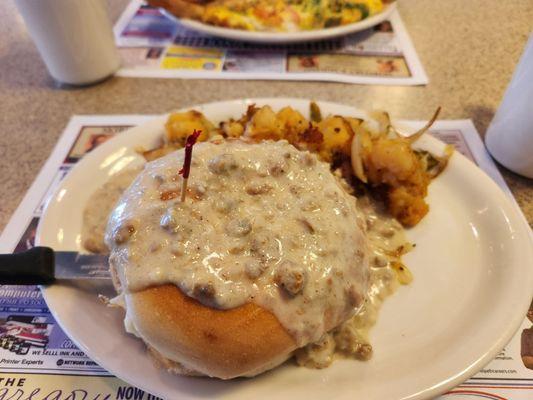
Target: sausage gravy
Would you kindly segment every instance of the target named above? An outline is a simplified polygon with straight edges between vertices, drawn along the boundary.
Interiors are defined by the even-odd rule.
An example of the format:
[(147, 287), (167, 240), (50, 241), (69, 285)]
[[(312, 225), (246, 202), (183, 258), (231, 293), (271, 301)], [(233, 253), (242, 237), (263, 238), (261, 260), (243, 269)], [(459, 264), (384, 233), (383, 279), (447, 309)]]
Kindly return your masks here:
[(177, 174), (183, 163), (184, 151), (180, 150), (150, 163), (125, 192), (112, 213), (107, 227), (106, 242), (111, 251), (110, 261), (117, 272), (124, 291), (138, 291), (150, 286), (173, 283), (186, 294), (211, 307), (226, 309), (253, 302), (271, 311), (300, 346), (320, 340), (324, 334), (356, 313), (363, 304), (368, 288), (372, 250), (365, 231), (366, 221), (356, 205), (356, 198), (346, 192), (337, 178), (331, 173), (329, 164), (319, 161), (313, 153), (300, 151), (285, 141), (268, 141), (251, 144), (237, 139), (217, 142), (204, 142), (195, 146), (186, 202), (180, 202), (182, 177)]

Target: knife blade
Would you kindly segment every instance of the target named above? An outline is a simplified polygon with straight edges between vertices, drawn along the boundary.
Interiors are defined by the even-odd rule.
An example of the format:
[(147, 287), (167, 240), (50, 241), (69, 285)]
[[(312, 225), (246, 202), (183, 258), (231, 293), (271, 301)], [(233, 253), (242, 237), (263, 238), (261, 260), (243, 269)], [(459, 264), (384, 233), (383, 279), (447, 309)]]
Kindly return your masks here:
[(92, 254), (81, 254), (77, 252), (69, 251), (55, 251), (48, 247), (40, 247), (38, 246), (24, 252), (18, 253), (0, 255), (0, 284), (25, 285), (50, 284), (57, 280), (104, 279), (110, 279), (108, 259), (108, 255)]

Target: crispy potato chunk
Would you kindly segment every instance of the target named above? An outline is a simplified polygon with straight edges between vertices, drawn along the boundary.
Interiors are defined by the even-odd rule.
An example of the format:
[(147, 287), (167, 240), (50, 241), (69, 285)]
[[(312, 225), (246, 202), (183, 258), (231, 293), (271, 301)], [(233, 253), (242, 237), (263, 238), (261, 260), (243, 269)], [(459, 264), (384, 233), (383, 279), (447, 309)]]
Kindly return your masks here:
[(380, 138), (373, 142), (372, 149), (370, 153), (364, 159), (367, 174), (370, 182), (375, 183), (384, 183), (395, 186), (410, 180), (411, 176), (422, 168), (418, 159), (408, 143), (399, 139), (394, 139)]
[(331, 162), (335, 153), (350, 155), (351, 147), (351, 142), (354, 135), (354, 131), (348, 122), (343, 117), (337, 116), (329, 116), (321, 121), (318, 125), (318, 128), (323, 136), (323, 141), (319, 153), (322, 159), (326, 161)]
[(229, 120), (231, 121), (226, 121), (222, 122), (220, 126), (221, 126), (222, 132), (225, 137), (228, 137), (237, 138), (243, 135), (245, 129), (242, 123), (239, 121)]
[(414, 194), (409, 191), (409, 187), (400, 186), (398, 187), (389, 189), (387, 207), (390, 214), (396, 218), (402, 225), (411, 227), (417, 224), (429, 211), (429, 206), (424, 200), (424, 196)]
[(299, 149), (318, 152), (323, 144), (323, 135), (317, 124), (309, 121), (299, 112), (289, 107), (285, 107), (279, 111), (277, 115), (279, 124), (282, 131), (282, 137)]
[(203, 131), (197, 141), (206, 141), (216, 129), (214, 125), (210, 121), (205, 118), (203, 114), (195, 110), (191, 110), (183, 113), (172, 113), (169, 117), (165, 125), (166, 133), (166, 138), (169, 142), (178, 144), (184, 146), (186, 138), (196, 129)]
[(316, 124), (310, 123), (308, 129), (301, 134), (295, 141), (290, 143), (302, 150), (306, 150), (315, 152), (319, 152), (323, 142), (323, 135), (320, 131)]
[(244, 135), (255, 140), (268, 140), (266, 139), (277, 140), (283, 138), (279, 121), (276, 114), (270, 106), (263, 106), (255, 111), (246, 127)]
[(309, 121), (299, 112), (295, 110), (290, 107), (285, 107), (277, 113), (278, 122), (282, 129), (284, 138), (290, 142), (295, 141), (309, 129)]
[(412, 149), (408, 141), (401, 138), (392, 139), (381, 137), (372, 142), (371, 150), (364, 155), (363, 162), (369, 183), (376, 185), (387, 185), (387, 205), (389, 212), (405, 226), (415, 226), (427, 213), (429, 208), (424, 200), (430, 180), (421, 162)]

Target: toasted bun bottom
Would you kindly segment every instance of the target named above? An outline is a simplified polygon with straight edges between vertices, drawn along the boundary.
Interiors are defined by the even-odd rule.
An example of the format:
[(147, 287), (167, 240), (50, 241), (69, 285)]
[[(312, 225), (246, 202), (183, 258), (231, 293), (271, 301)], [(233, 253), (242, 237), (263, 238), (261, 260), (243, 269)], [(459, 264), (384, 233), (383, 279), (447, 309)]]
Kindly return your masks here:
[[(287, 359), (297, 347), (294, 340), (271, 312), (251, 303), (229, 310), (221, 310), (208, 307), (185, 295), (174, 285), (168, 284), (125, 295), (128, 316), (139, 335), (161, 358), (178, 363), (187, 374), (195, 371), (209, 376), (228, 379), (240, 376), (252, 376), (274, 367)], [(166, 369), (180, 373), (178, 368), (171, 368), (169, 363)]]
[(148, 354), (150, 355), (157, 365), (164, 369), (173, 374), (179, 375), (190, 376), (204, 376), (204, 375), (196, 371), (187, 368), (183, 365), (176, 361), (173, 361), (165, 357), (151, 346), (147, 345)]

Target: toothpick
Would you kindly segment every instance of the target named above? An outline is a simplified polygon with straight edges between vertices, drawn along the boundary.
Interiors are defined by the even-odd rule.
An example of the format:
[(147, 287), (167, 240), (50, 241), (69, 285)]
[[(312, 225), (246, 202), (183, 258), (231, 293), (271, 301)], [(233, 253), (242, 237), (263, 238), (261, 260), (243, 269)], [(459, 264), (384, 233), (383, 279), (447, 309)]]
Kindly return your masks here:
[(181, 190), (181, 201), (184, 202), (185, 200), (187, 189), (192, 157), (192, 151), (193, 147), (196, 142), (202, 131), (198, 131), (195, 129), (191, 135), (187, 137), (185, 147), (185, 156), (183, 166), (179, 171), (179, 175), (182, 175), (183, 179)]
[(185, 200), (188, 183), (188, 178), (183, 178), (183, 181), (181, 191), (181, 202), (184, 202)]

